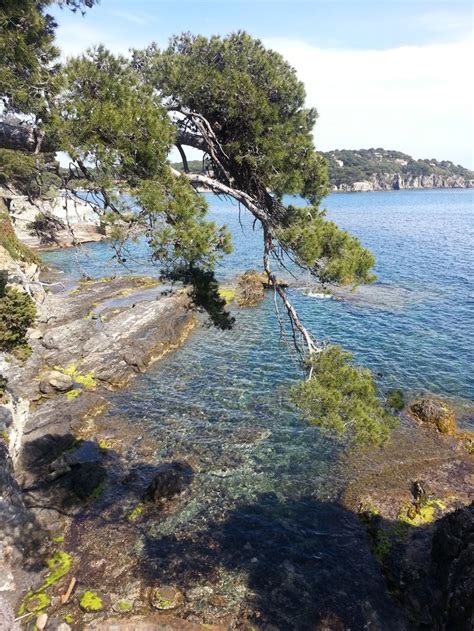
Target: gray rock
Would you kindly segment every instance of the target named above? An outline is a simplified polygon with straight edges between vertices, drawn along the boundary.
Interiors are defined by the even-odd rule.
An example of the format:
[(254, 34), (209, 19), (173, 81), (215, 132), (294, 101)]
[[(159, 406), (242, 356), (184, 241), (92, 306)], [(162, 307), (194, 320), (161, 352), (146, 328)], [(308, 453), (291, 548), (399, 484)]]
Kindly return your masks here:
[(74, 382), (70, 376), (58, 371), (52, 370), (42, 376), (40, 383), (40, 391), (44, 394), (52, 394), (58, 392), (67, 392), (73, 388)]
[(3, 431), (11, 425), (12, 421), (12, 413), (10, 409), (5, 406), (1, 405), (0, 408), (0, 431)]

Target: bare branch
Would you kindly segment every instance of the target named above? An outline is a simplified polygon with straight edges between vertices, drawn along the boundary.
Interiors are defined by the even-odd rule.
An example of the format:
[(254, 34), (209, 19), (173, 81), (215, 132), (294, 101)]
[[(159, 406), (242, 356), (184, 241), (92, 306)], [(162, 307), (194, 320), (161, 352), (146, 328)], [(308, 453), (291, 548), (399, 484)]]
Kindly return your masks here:
[(183, 168), (185, 173), (189, 173), (189, 167), (186, 155), (183, 149), (181, 144), (176, 145), (181, 157), (183, 165)]

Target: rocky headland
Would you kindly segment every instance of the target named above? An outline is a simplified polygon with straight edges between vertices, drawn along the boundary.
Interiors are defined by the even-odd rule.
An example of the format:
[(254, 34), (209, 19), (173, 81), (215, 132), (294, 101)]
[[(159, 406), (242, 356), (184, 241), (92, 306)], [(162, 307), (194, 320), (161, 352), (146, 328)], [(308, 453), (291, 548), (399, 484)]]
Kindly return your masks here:
[(323, 153), (328, 165), (330, 186), (333, 191), (346, 192), (362, 192), (413, 189), (448, 188), (474, 188), (474, 172), (461, 166), (446, 160), (440, 161), (433, 159), (417, 160), (408, 155), (398, 151), (371, 148), (356, 150), (336, 150)]
[[(474, 172), (468, 169), (447, 160), (440, 161), (433, 159), (417, 160), (408, 155), (398, 151), (388, 150), (381, 148), (354, 150), (335, 150), (321, 153), (327, 162), (329, 175), (329, 188), (335, 192), (361, 192), (422, 189), (454, 188), (461, 189), (474, 187)], [(188, 161), (188, 166), (192, 172), (201, 173), (205, 167), (201, 160)], [(182, 169), (182, 163), (176, 163), (172, 166), (178, 169)]]

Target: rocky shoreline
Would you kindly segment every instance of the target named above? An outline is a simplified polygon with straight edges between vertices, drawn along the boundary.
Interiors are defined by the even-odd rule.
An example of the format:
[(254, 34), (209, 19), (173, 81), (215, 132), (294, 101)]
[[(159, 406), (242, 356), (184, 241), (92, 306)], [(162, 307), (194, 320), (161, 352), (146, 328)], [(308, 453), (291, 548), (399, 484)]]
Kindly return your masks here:
[(435, 174), (422, 176), (415, 175), (393, 174), (384, 174), (380, 173), (372, 176), (368, 179), (350, 183), (333, 184), (331, 188), (332, 192), (368, 192), (383, 191), (406, 190), (441, 189), (467, 189), (474, 188), (474, 180), (469, 180), (460, 176), (443, 176)]
[(32, 200), (26, 196), (17, 194), (0, 188), (0, 198), (6, 206), (17, 236), (27, 247), (44, 250), (68, 247), (83, 243), (97, 242), (108, 238), (107, 230), (101, 223), (97, 206), (93, 203), (77, 198), (72, 198), (62, 192), (48, 199)]
[[(8, 579), (0, 592), (3, 614), (10, 621), (18, 603), (18, 596), (22, 588), (37, 583), (44, 570), (44, 551), (51, 550), (52, 538), (66, 528), (104, 481), (105, 470), (100, 464), (106, 443), (88, 435), (95, 421), (107, 409), (107, 391), (125, 386), (133, 376), (182, 343), (195, 323), (186, 293), (171, 294), (154, 279), (138, 277), (122, 277), (81, 283), (76, 289), (44, 294), (35, 329), (30, 332), (31, 356), (24, 364), (12, 358), (2, 361), (1, 369), (8, 382), (8, 389), (0, 408), (3, 428), (2, 504), (2, 554), (0, 565)], [(64, 451), (73, 451), (68, 461), (64, 459)], [(30, 533), (34, 532), (35, 544), (31, 548)], [(27, 570), (17, 571), (22, 564)]]
[[(3, 464), (0, 468), (2, 554), (0, 558), (0, 612), (9, 631), (22, 625), (31, 630), (39, 615), (46, 613), (50, 629), (166, 629), (170, 630), (225, 629), (302, 629), (310, 618), (318, 630), (359, 628), (368, 623), (372, 629), (469, 629), (473, 610), (459, 608), (462, 602), (472, 603), (473, 585), (468, 579), (474, 552), (472, 512), (473, 460), (451, 422), (441, 427), (414, 422), (406, 413), (388, 445), (382, 449), (347, 454), (338, 464), (348, 482), (337, 504), (302, 498), (282, 507), (274, 497), (261, 497), (258, 505), (244, 508), (201, 533), (199, 541), (178, 532), (162, 540), (151, 537), (149, 528), (192, 502), (200, 463), (185, 453), (170, 451), (170, 459), (156, 463), (156, 439), (148, 435), (146, 425), (106, 414), (110, 391), (126, 387), (132, 378), (184, 341), (196, 322), (186, 292), (173, 292), (153, 278), (121, 277), (83, 282), (72, 288), (40, 293), (38, 323), (28, 336), (33, 353), (24, 364), (14, 359), (2, 362), (1, 371), (8, 380), (8, 393), (0, 408), (4, 432), (0, 447)], [(220, 563), (245, 569), (246, 592), (238, 581), (230, 594), (221, 590)], [(263, 298), (263, 282), (253, 274), (254, 286), (237, 284), (236, 301), (251, 304)], [(267, 544), (275, 514), (281, 514), (281, 547)], [(267, 436), (256, 428), (254, 434), (238, 438), (257, 447)], [(310, 534), (319, 520), (331, 536), (322, 542)], [(244, 514), (249, 528), (233, 533), (232, 519), (240, 523)], [(302, 528), (296, 533), (287, 516), (293, 515)], [(338, 566), (348, 545), (352, 556)], [(302, 569), (314, 556), (316, 569)], [(300, 550), (305, 550), (306, 560), (301, 566)], [(257, 586), (271, 602), (263, 602)], [(317, 602), (313, 603), (314, 589), (319, 589)], [(447, 580), (439, 582), (440, 567)], [(72, 584), (72, 594), (63, 602)]]

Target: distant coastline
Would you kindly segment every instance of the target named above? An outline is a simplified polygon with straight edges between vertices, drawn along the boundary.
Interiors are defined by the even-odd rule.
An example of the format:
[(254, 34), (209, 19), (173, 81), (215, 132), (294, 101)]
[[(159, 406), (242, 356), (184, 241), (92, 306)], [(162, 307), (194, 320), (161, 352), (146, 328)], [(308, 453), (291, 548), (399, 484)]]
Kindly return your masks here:
[[(407, 154), (397, 151), (374, 148), (355, 150), (337, 150), (321, 153), (328, 165), (329, 183), (331, 192), (366, 192), (427, 189), (459, 189), (474, 188), (474, 172), (460, 165), (456, 165), (450, 161), (440, 161), (433, 159), (416, 160)], [(200, 160), (188, 161), (189, 171), (196, 173), (209, 172), (210, 168), (206, 161)], [(171, 165), (182, 171), (184, 165), (180, 162)], [(208, 192), (205, 188), (199, 188), (200, 192)]]

